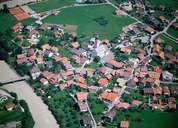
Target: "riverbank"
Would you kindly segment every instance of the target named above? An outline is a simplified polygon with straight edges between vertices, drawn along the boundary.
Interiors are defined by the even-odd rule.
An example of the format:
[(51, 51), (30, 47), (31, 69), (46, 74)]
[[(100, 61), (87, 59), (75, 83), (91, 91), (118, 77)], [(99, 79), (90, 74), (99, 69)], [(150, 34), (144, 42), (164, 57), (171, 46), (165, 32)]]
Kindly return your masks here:
[[(11, 92), (11, 91), (17, 93), (19, 101), (20, 100), (22, 99), (26, 101), (28, 105), (33, 118), (35, 122), (35, 124), (34, 128), (58, 128), (59, 126), (56, 121), (54, 117), (50, 111), (49, 112), (48, 107), (47, 105), (43, 103), (42, 99), (35, 94), (29, 84), (23, 81), (19, 82), (15, 82), (17, 83), (8, 84), (1, 87), (5, 89), (6, 89)], [(0, 61), (0, 81), (3, 80), (8, 80), (12, 78), (18, 78), (19, 76), (14, 70), (10, 68), (8, 64), (7, 65), (4, 61)]]

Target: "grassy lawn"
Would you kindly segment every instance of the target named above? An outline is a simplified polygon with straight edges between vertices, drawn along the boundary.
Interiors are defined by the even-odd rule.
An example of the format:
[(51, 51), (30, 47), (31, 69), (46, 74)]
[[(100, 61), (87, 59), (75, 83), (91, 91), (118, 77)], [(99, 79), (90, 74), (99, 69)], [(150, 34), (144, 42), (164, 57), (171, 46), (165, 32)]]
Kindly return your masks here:
[(176, 29), (170, 27), (167, 32), (172, 36), (176, 38), (178, 38), (178, 30), (174, 30)]
[(160, 38), (163, 39), (165, 44), (172, 46), (172, 52), (175, 54), (178, 50), (178, 44), (171, 40), (167, 37), (163, 35), (160, 35)]
[[(111, 125), (106, 126), (108, 127), (106, 128), (115, 128), (115, 127), (121, 120), (128, 120), (130, 123), (129, 128), (157, 128), (155, 127), (164, 128), (177, 128), (178, 126), (177, 120), (178, 116), (178, 114), (176, 111), (175, 113), (161, 112), (157, 111), (153, 112), (150, 110), (144, 111), (146, 110), (141, 110), (140, 112), (136, 112), (122, 111), (117, 111), (117, 115), (114, 120), (114, 123)], [(116, 125), (114, 126), (112, 126), (112, 125)]]
[(59, 50), (59, 54), (63, 57), (71, 58), (72, 56), (72, 54), (68, 49), (64, 48), (65, 49), (61, 49)]
[(150, 0), (151, 3), (157, 5), (163, 5), (167, 7), (171, 7), (178, 8), (178, 1), (176, 0)]
[(85, 67), (89, 68), (96, 69), (102, 66), (101, 65), (101, 64), (94, 62), (89, 63), (91, 64), (86, 64)]
[(105, 109), (106, 106), (105, 105), (102, 101), (99, 100), (97, 95), (95, 94), (89, 94), (88, 98), (88, 102), (92, 113), (96, 121), (96, 122), (100, 122), (101, 121), (102, 113)]
[(49, 23), (66, 24), (77, 25), (77, 33), (80, 35), (88, 36), (90, 37), (94, 35), (95, 34), (99, 34), (101, 38), (107, 38), (111, 39), (118, 35), (122, 31), (122, 27), (126, 26), (134, 22), (135, 21), (126, 16), (118, 17), (114, 15), (114, 13), (115, 9), (109, 5), (104, 5), (102, 6), (92, 6), (84, 7), (72, 8), (64, 9), (59, 15), (55, 16), (49, 16), (48, 18), (44, 19), (44, 22)]
[(59, 8), (67, 5), (71, 5), (75, 3), (75, 0), (49, 0), (35, 4), (32, 4), (28, 6), (37, 12), (41, 12), (46, 11), (53, 9)]

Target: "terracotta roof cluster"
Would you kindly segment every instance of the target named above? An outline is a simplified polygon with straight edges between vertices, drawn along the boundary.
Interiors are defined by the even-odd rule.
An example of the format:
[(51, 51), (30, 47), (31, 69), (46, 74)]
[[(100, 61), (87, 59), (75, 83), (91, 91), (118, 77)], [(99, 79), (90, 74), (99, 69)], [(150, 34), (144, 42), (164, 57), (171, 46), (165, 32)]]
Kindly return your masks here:
[(161, 95), (162, 93), (162, 88), (161, 87), (158, 87), (154, 88), (144, 88), (143, 92), (144, 90), (144, 94), (153, 95)]
[(117, 68), (121, 68), (125, 65), (124, 64), (123, 62), (119, 62), (114, 60), (108, 60), (110, 61), (106, 62), (107, 65)]
[(112, 102), (115, 101), (116, 97), (117, 99), (117, 94), (110, 92), (106, 92), (106, 91), (102, 93), (101, 94), (99, 98), (102, 98), (100, 99), (104, 100)]
[(116, 108), (121, 109), (128, 109), (130, 106), (130, 104), (126, 102), (118, 102), (120, 103), (116, 104)]
[(159, 44), (155, 44), (153, 50), (160, 58), (164, 59), (165, 55), (163, 51), (161, 51), (161, 48)]

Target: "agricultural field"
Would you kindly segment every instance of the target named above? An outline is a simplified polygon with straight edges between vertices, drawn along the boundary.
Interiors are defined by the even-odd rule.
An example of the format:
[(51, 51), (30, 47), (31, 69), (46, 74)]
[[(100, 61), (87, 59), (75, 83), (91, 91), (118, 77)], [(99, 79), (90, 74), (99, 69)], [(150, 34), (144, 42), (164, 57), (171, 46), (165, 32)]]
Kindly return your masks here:
[(170, 39), (165, 35), (161, 34), (163, 35), (160, 35), (160, 38), (165, 41), (163, 42), (168, 45), (172, 46), (173, 50), (172, 48), (172, 51), (174, 55), (178, 50), (178, 43), (175, 42)]
[(117, 111), (117, 115), (114, 119), (114, 123), (111, 124), (113, 125), (107, 125), (107, 128), (116, 128), (114, 127), (118, 126), (118, 122), (125, 119), (130, 121), (130, 123), (129, 128), (153, 128), (157, 127), (162, 128), (177, 128), (178, 126), (177, 122), (178, 114), (177, 112), (172, 112), (172, 113), (156, 111), (146, 110), (141, 110), (137, 112), (125, 111)]
[(50, 16), (43, 21), (46, 23), (65, 24), (76, 25), (77, 27), (77, 31), (78, 35), (82, 35), (91, 37), (95, 34), (99, 34), (100, 38), (107, 38), (111, 39), (118, 35), (122, 30), (122, 27), (126, 26), (134, 22), (134, 20), (126, 16), (119, 17), (115, 16), (114, 11), (115, 13), (115, 9), (109, 5), (104, 5), (100, 6), (96, 6), (80, 7), (74, 8), (76, 7), (64, 9), (59, 15), (55, 16)]
[(170, 27), (167, 32), (167, 33), (176, 38), (178, 38), (178, 30), (174, 30), (176, 29)]
[(75, 0), (49, 0), (35, 4), (33, 4), (29, 5), (30, 8), (37, 12), (41, 12), (46, 11), (53, 9), (59, 8), (67, 5), (71, 5), (75, 3)]
[(151, 3), (158, 6), (161, 5), (165, 5), (163, 6), (174, 8), (178, 8), (178, 1), (176, 0), (150, 0)]

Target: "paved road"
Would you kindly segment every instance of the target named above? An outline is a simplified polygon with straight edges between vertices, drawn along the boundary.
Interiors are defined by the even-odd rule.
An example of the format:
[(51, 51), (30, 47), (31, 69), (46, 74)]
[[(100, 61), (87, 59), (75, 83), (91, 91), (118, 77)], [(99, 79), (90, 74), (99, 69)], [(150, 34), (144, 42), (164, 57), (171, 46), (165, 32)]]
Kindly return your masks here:
[(178, 18), (178, 17), (175, 17), (162, 31), (158, 32), (155, 34), (151, 36), (150, 42), (151, 42), (150, 46), (151, 46), (149, 50), (148, 51), (148, 56), (149, 56), (153, 53), (151, 53), (153, 46), (155, 38), (159, 36), (161, 34), (165, 33), (174, 22), (176, 22), (176, 21)]
[[(21, 99), (25, 100), (28, 104), (30, 110), (32, 114), (32, 116), (35, 122), (35, 124), (34, 128), (59, 128), (59, 126), (56, 121), (54, 117), (48, 109), (47, 105), (45, 105), (40, 97), (36, 96), (36, 95), (33, 91), (31, 87), (26, 82), (22, 81), (23, 82), (17, 82), (12, 84), (8, 84), (1, 87), (6, 89), (9, 91), (11, 91), (17, 93), (19, 99)], [(0, 81), (3, 80), (7, 80), (12, 77), (12, 78), (16, 77), (20, 77), (12, 70), (14, 69), (10, 69), (8, 65), (3, 61), (0, 61)]]

